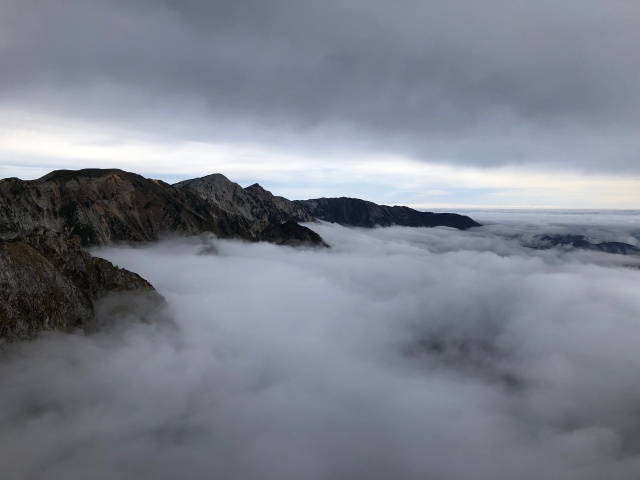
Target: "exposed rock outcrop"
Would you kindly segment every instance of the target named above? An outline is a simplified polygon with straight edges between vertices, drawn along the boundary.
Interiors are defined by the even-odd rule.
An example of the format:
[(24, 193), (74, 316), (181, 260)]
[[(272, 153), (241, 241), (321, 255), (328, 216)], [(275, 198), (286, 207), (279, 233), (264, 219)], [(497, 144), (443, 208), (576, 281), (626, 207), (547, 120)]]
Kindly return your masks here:
[(0, 181), (0, 224), (5, 230), (23, 232), (42, 227), (63, 233), (70, 237), (78, 237), (84, 245), (104, 245), (114, 241), (129, 241), (138, 242), (155, 240), (162, 234), (170, 233), (193, 234), (209, 231), (220, 237), (230, 237), (251, 238), (248, 226), (218, 207), (202, 200), (199, 196), (191, 192), (177, 189), (161, 181), (147, 179), (139, 175), (118, 170), (87, 169), (76, 171), (55, 171), (37, 180), (25, 181), (13, 178)]
[(145, 292), (159, 304), (162, 299), (148, 282), (135, 273), (116, 267), (106, 260), (94, 257), (82, 249), (78, 240), (69, 240), (59, 233), (43, 228), (39, 228), (27, 234), (4, 234), (0, 240), (0, 338), (11, 340), (29, 339), (46, 330), (70, 331), (91, 326), (94, 316), (93, 301), (113, 292)]
[(267, 217), (273, 223), (279, 222), (281, 223), (290, 220), (297, 222), (312, 222), (316, 221), (315, 217), (304, 210), (294, 202), (283, 197), (279, 196), (275, 196), (257, 183), (245, 188), (245, 190), (256, 198), (264, 208)]
[(254, 240), (265, 240), (262, 232), (268, 225), (278, 225), (286, 221), (292, 220), (298, 222), (311, 222), (315, 220), (312, 216), (304, 211), (293, 202), (282, 197), (275, 196), (270, 192), (264, 189), (258, 183), (243, 189), (239, 184), (230, 181), (223, 174), (215, 174), (183, 181), (173, 185), (179, 189), (196, 192), (201, 198), (222, 209), (237, 218), (237, 222), (246, 224)]
[(343, 225), (369, 228), (377, 226), (387, 227), (392, 225), (415, 227), (427, 227), (446, 226), (463, 230), (481, 225), (467, 216), (449, 213), (435, 213), (418, 211), (405, 206), (389, 206), (379, 205), (371, 202), (353, 198), (339, 197), (341, 198), (324, 198), (296, 201), (294, 203), (311, 215), (318, 219)]

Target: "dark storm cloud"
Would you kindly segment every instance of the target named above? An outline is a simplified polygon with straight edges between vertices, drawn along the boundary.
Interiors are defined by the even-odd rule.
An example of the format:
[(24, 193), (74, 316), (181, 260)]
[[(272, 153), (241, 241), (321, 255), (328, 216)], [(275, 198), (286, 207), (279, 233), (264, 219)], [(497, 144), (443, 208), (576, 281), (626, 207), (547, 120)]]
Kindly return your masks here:
[(281, 141), (303, 147), (323, 142), (401, 152), (425, 159), (442, 159), (482, 165), (531, 162), (614, 170), (639, 168), (637, 159), (640, 100), (635, 91), (640, 80), (640, 62), (636, 53), (640, 47), (640, 5), (634, 1), (415, 1), (339, 1), (315, 2), (281, 1), (98, 1), (56, 0), (52, 2), (5, 0), (2, 10), (1, 96), (9, 104), (31, 103), (31, 107), (127, 122), (182, 136), (223, 139), (233, 135), (246, 140)]

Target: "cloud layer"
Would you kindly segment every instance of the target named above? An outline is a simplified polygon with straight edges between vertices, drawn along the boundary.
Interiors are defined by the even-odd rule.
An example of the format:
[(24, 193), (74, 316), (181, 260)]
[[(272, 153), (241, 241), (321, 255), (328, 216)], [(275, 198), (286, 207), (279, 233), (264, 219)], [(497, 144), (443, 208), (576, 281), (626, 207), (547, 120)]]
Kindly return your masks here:
[(637, 153), (640, 104), (636, 92), (640, 74), (638, 58), (640, 7), (635, 1), (590, 2), (568, 1), (507, 2), (502, 0), (424, 1), (327, 1), (320, 4), (287, 0), (254, 1), (142, 0), (131, 2), (100, 0), (88, 3), (77, 0), (6, 0), (2, 6), (0, 61), (4, 67), (0, 85), (0, 102), (6, 108), (109, 123), (180, 139), (247, 141), (284, 146), (298, 152), (370, 151), (398, 153), (416, 159), (482, 166), (529, 163), (599, 171), (638, 171)]
[[(106, 301), (100, 311), (107, 328), (95, 335), (48, 335), (32, 343), (2, 346), (0, 369), (0, 474), (1, 478), (63, 479), (208, 479), (425, 479), (636, 479), (640, 466), (638, 322), (640, 259), (588, 252), (526, 250), (511, 233), (515, 220), (467, 232), (438, 229), (389, 228), (366, 231), (327, 225), (315, 227), (334, 248), (327, 251), (302, 250), (217, 240), (208, 236), (169, 240), (142, 248), (119, 247), (99, 250), (99, 254), (148, 278), (168, 300), (168, 308), (149, 323), (137, 322), (140, 312), (125, 312)], [(637, 227), (617, 221), (616, 238), (638, 239)], [(591, 216), (591, 236), (602, 232), (603, 216)], [(525, 231), (530, 235), (541, 231), (533, 221)]]

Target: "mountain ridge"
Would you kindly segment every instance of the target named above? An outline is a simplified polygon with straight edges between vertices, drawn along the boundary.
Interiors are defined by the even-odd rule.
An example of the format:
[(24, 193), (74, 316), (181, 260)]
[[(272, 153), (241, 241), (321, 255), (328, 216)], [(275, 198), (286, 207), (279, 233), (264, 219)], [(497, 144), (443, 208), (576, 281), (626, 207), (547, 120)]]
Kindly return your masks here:
[(203, 198), (224, 209), (234, 210), (248, 220), (258, 221), (260, 226), (277, 221), (282, 222), (292, 220), (298, 222), (310, 222), (321, 220), (346, 226), (367, 228), (393, 226), (427, 227), (446, 226), (463, 230), (482, 225), (467, 216), (453, 213), (444, 213), (422, 212), (406, 206), (389, 206), (355, 198), (345, 197), (321, 198), (305, 200), (290, 200), (273, 194), (257, 183), (244, 188), (228, 179), (223, 174), (213, 174), (203, 177), (199, 177), (182, 181), (173, 185), (179, 188), (194, 190)]
[(294, 201), (274, 195), (257, 183), (244, 188), (219, 173), (183, 181), (173, 185), (119, 169), (91, 169), (55, 170), (35, 180), (24, 180), (14, 177), (0, 181), (0, 340), (18, 340), (34, 338), (41, 331), (87, 329), (92, 323), (96, 301), (113, 293), (144, 292), (161, 298), (150, 284), (137, 274), (117, 267), (104, 260), (91, 256), (84, 248), (122, 242), (144, 243), (157, 240), (167, 234), (192, 235), (210, 231), (220, 238), (235, 238), (250, 242), (265, 241), (284, 246), (329, 247), (319, 234), (297, 222), (333, 221), (350, 226), (402, 225), (413, 226), (447, 225), (462, 229), (480, 225), (465, 217), (454, 214), (431, 214), (404, 207), (387, 207), (357, 199), (329, 199)]
[(78, 236), (84, 246), (104, 245), (117, 241), (145, 242), (155, 240), (163, 233), (175, 233), (194, 234), (209, 230), (223, 238), (235, 237), (249, 238), (248, 227), (236, 224), (223, 209), (203, 203), (191, 192), (179, 190), (160, 180), (151, 180), (137, 174), (115, 169), (85, 169), (76, 171), (62, 170), (52, 172), (38, 179), (26, 181), (14, 178), (0, 181), (0, 224), (6, 229), (18, 231), (29, 231), (37, 227), (43, 227), (72, 236)]
[(315, 219), (301, 210), (290, 201), (282, 197), (277, 197), (256, 184), (244, 188), (219, 173), (185, 180), (172, 185), (183, 191), (194, 191), (198, 196), (212, 205), (224, 210), (246, 226), (252, 239), (257, 240), (263, 240), (261, 234), (267, 226), (292, 220), (296, 222), (311, 222)]
[(383, 227), (391, 226), (426, 227), (446, 226), (464, 230), (482, 225), (467, 216), (450, 213), (438, 213), (418, 211), (406, 206), (393, 206), (381, 205), (361, 199), (346, 197), (339, 197), (329, 198), (323, 197), (315, 199), (294, 201), (294, 203), (318, 219), (343, 225), (370, 228), (378, 226)]

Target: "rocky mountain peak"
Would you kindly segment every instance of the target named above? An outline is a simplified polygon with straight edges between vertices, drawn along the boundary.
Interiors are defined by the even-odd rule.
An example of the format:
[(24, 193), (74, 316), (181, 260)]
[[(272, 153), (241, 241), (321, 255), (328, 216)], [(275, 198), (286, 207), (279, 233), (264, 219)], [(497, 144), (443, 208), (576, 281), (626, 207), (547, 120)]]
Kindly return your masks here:
[(270, 241), (266, 238), (263, 238), (262, 233), (268, 225), (278, 225), (285, 221), (292, 220), (298, 222), (310, 222), (315, 220), (312, 216), (302, 210), (289, 200), (282, 197), (276, 197), (257, 183), (243, 189), (239, 184), (230, 181), (220, 174), (182, 181), (173, 186), (182, 189), (189, 189), (212, 204), (236, 216), (238, 222), (244, 222), (248, 225), (254, 239)]
[(86, 169), (77, 171), (60, 170), (51, 173), (37, 180), (20, 182), (0, 180), (0, 224), (11, 230), (22, 232), (30, 231), (37, 227), (43, 227), (72, 236), (78, 236), (84, 245), (102, 245), (117, 241), (150, 241), (165, 233), (181, 232), (187, 234), (194, 234), (209, 230), (221, 237), (237, 236), (250, 239), (249, 228), (245, 225), (235, 224), (224, 210), (207, 203), (191, 192), (179, 190), (163, 182), (150, 180), (139, 175), (116, 169)]
[(267, 194), (271, 196), (273, 196), (273, 194), (267, 190), (258, 183), (255, 183), (251, 185), (244, 189), (255, 194), (263, 194), (261, 193)]

